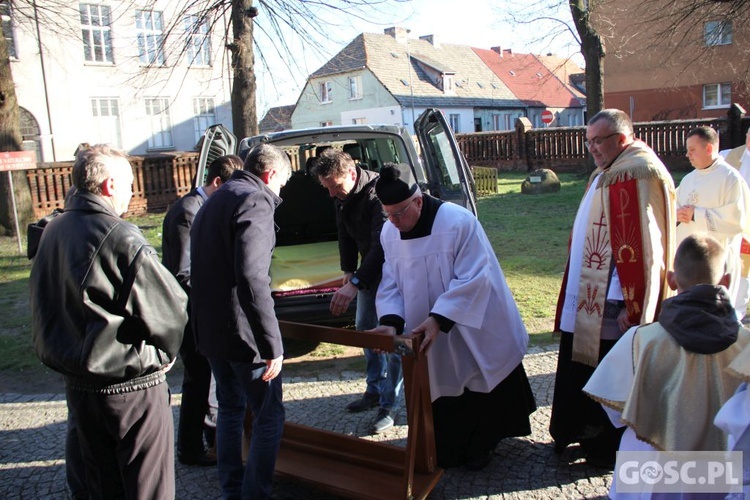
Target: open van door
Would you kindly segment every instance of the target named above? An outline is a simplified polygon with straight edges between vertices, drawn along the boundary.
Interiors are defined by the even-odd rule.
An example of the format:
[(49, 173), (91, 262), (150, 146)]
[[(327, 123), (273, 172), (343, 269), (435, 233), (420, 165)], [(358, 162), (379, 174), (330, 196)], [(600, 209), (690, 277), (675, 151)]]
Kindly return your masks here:
[(452, 202), (463, 206), (476, 214), (476, 191), (474, 181), (469, 166), (459, 148), (456, 140), (441, 111), (437, 109), (426, 109), (415, 122), (415, 129), (420, 146), (425, 169), (427, 173), (430, 192), (442, 200)]
[(216, 159), (222, 156), (236, 154), (236, 147), (237, 141), (235, 136), (226, 127), (221, 124), (216, 124), (208, 127), (204, 134), (193, 188), (204, 185), (207, 171), (207, 166)]

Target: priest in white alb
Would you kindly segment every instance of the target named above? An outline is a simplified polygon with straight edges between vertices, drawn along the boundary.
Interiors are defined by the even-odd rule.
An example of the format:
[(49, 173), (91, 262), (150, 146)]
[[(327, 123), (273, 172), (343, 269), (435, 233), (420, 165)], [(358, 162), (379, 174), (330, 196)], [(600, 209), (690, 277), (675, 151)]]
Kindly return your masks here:
[(727, 251), (727, 270), (730, 275), (729, 294), (736, 309), (738, 319), (742, 319), (746, 312), (742, 306), (747, 304), (746, 296), (747, 290), (740, 286), (742, 273), (742, 266), (740, 254), (743, 234), (748, 232), (750, 208), (750, 190), (739, 172), (724, 161), (719, 154), (719, 138), (717, 132), (710, 127), (702, 126), (689, 131), (686, 141), (687, 156), (695, 169), (684, 177), (677, 189), (677, 224), (676, 239), (678, 245), (687, 236), (701, 232), (706, 232), (718, 240)]
[(530, 435), (529, 415), (537, 408), (522, 362), (527, 349), (528, 336), (493, 249), (479, 221), (466, 209), (421, 193), (407, 165), (383, 167), (375, 189), (388, 218), (381, 232), (381, 241), (385, 256), (382, 281), (378, 290), (376, 303), (380, 324), (374, 331), (398, 334), (404, 332), (424, 332), (423, 350), (427, 353), (438, 466), (442, 467), (463, 466), (474, 471), (487, 466), (497, 445), (502, 438)]

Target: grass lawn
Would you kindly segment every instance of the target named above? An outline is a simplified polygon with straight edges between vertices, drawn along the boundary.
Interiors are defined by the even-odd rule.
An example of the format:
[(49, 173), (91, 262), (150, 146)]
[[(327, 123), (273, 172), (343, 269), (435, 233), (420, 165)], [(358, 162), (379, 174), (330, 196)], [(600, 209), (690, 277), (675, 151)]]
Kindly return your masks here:
[[(586, 177), (574, 174), (562, 174), (560, 178), (562, 186), (558, 193), (539, 195), (522, 195), (519, 188), (526, 174), (500, 172), (499, 194), (480, 199), (478, 205), (479, 217), (494, 248), (534, 344), (544, 344), (555, 342), (551, 335), (555, 306), (567, 256), (567, 247), (570, 230), (585, 186)], [(38, 368), (39, 364), (31, 348), (28, 278), (31, 266), (25, 256), (19, 256), (16, 239), (0, 236), (0, 309), (4, 312), (0, 317), (0, 373), (10, 370), (15, 372)], [(140, 227), (157, 250), (161, 251), (161, 224), (164, 214), (151, 214), (145, 217), (129, 219)], [(323, 345), (323, 350), (332, 347)]]

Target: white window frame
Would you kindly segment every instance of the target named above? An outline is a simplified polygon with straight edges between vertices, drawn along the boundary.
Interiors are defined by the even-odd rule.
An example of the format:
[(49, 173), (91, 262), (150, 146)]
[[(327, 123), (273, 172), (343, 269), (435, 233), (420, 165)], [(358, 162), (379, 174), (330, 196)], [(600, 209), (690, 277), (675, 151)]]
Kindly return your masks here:
[(79, 7), (81, 25), (81, 29), (85, 60), (90, 63), (105, 63), (114, 64), (113, 49), (111, 27), (111, 18), (110, 7), (105, 5), (99, 5), (87, 4), (81, 3)]
[(353, 118), (352, 120), (352, 124), (356, 125), (361, 124), (365, 124), (367, 123), (367, 119), (366, 117), (363, 117), (359, 118)]
[(321, 127), (326, 127), (333, 126), (333, 122), (331, 121), (324, 121), (320, 122), (320, 124)]
[(325, 104), (330, 103), (333, 101), (332, 93), (333, 85), (330, 80), (326, 81), (320, 83), (320, 95), (321, 93), (320, 100), (321, 104)]
[(173, 149), (174, 145), (172, 137), (172, 127), (170, 114), (169, 110), (170, 106), (169, 99), (164, 97), (144, 97), (145, 113), (149, 120), (151, 133), (148, 139), (148, 150), (164, 150)]
[(5, 39), (9, 57), (14, 60), (18, 60), (18, 53), (16, 49), (12, 11), (12, 7), (9, 1), (3, 0), (0, 3), (0, 18), (2, 34)]
[(159, 11), (137, 9), (135, 12), (135, 20), (139, 58), (141, 65), (158, 65), (163, 66), (165, 62), (164, 47), (163, 14)]
[(363, 98), (362, 85), (362, 81), (360, 76), (355, 76), (351, 77), (348, 77), (349, 100), (357, 100)]
[(119, 112), (120, 108), (118, 98), (108, 97), (92, 97), (90, 101), (92, 117), (94, 128), (94, 134), (96, 138), (96, 143), (108, 143), (119, 149), (122, 149), (122, 138), (120, 116)]
[(452, 113), (450, 114), (449, 115), (449, 120), (450, 126), (454, 134), (456, 133), (460, 133), (460, 129), (461, 121), (460, 119), (461, 115)]
[(733, 25), (731, 20), (716, 20), (712, 21), (706, 21), (704, 24), (704, 41), (706, 46), (714, 46), (731, 45), (733, 41)]
[(213, 97), (193, 97), (193, 110), (194, 116), (193, 121), (195, 142), (197, 143), (203, 136), (208, 127), (216, 123), (215, 105), (215, 101)]
[[(717, 109), (730, 108), (732, 99), (731, 90), (731, 82), (723, 82), (725, 83), (704, 84), (702, 93), (703, 97), (703, 109)], [(715, 102), (709, 102), (709, 93), (715, 98)]]
[(197, 15), (185, 15), (183, 19), (187, 46), (188, 64), (191, 66), (200, 66), (209, 67), (212, 63), (211, 59), (210, 38), (209, 28), (206, 19), (202, 18)]

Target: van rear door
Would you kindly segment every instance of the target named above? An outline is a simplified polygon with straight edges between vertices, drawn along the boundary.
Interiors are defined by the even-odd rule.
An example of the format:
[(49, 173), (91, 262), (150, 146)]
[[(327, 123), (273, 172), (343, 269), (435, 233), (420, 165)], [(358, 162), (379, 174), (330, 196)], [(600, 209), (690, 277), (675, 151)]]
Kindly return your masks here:
[(193, 188), (204, 185), (208, 165), (216, 159), (222, 156), (237, 154), (236, 150), (237, 142), (236, 138), (226, 127), (221, 124), (216, 124), (208, 127), (204, 134), (195, 178)]
[(415, 122), (415, 129), (421, 150), (421, 154), (428, 174), (428, 180), (430, 192), (444, 201), (450, 201), (465, 207), (476, 214), (476, 192), (473, 178), (470, 169), (442, 112), (437, 109), (426, 109)]

